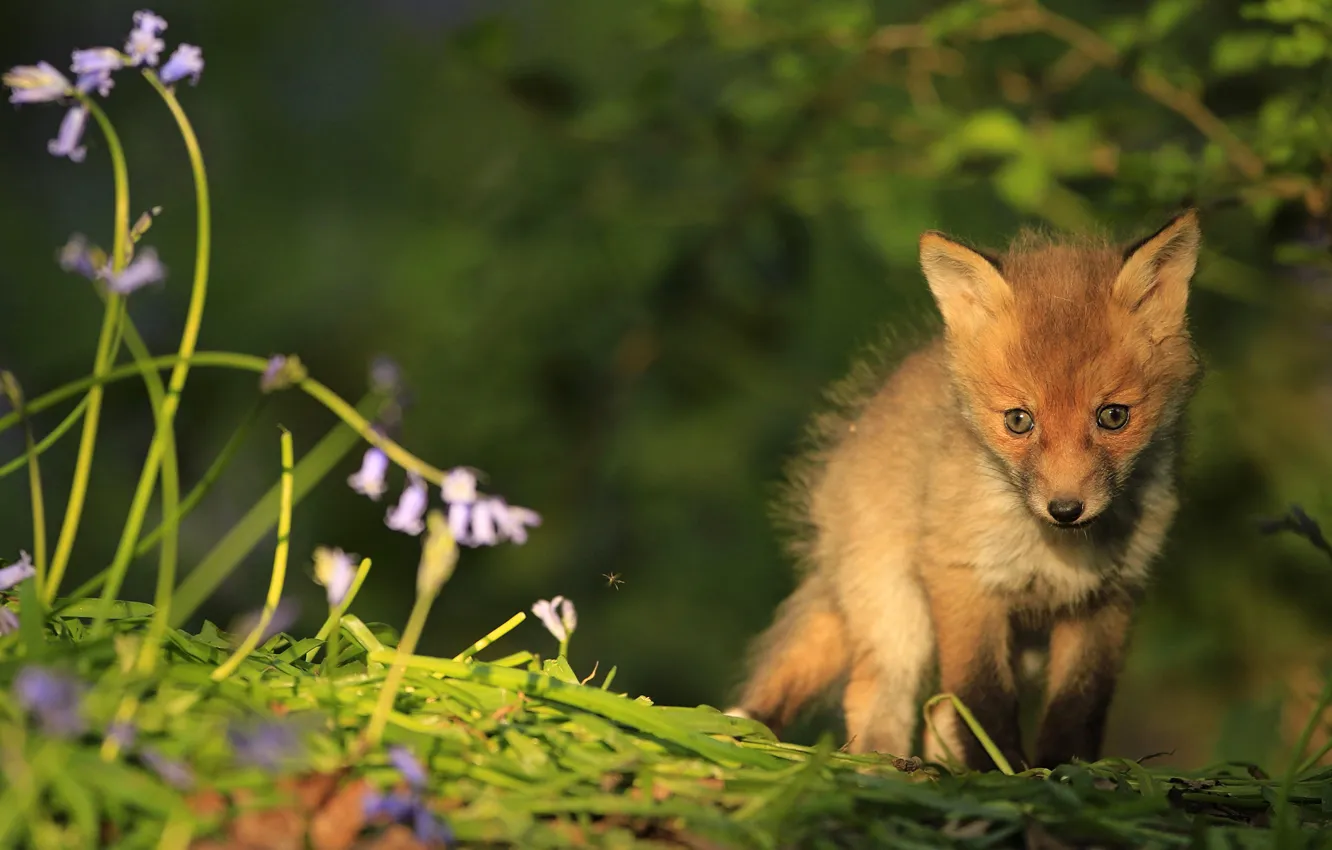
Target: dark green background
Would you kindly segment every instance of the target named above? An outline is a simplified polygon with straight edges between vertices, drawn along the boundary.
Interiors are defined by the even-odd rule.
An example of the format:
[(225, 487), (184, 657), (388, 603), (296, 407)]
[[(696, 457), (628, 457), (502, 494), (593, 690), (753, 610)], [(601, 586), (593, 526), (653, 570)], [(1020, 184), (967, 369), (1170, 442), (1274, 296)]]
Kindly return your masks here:
[[(1322, 180), (1328, 153), (1326, 59), (1218, 70), (1216, 46), (1226, 33), (1285, 29), (1249, 20), (1230, 2), (1062, 2), (1055, 9), (1125, 47), (1123, 71), (1096, 69), (1059, 84), (1067, 49), (1047, 33), (948, 41), (946, 49), (866, 59), (866, 41), (880, 26), (932, 17), (931, 33), (960, 27), (993, 9), (987, 3), (579, 0), (559, 3), (266, 2), (158, 3), (169, 40), (201, 44), (208, 65), (200, 86), (180, 91), (203, 144), (214, 197), (214, 264), (201, 348), (298, 353), (318, 378), (353, 401), (365, 390), (368, 362), (382, 352), (399, 361), (414, 396), (402, 440), (428, 462), (484, 469), (492, 489), (546, 517), (528, 545), (467, 552), (432, 616), (425, 648), (451, 654), (536, 599), (564, 593), (579, 605), (574, 667), (619, 665), (617, 684), (663, 702), (721, 704), (739, 676), (743, 649), (794, 582), (767, 515), (775, 488), (824, 387), (887, 327), (917, 328), (933, 311), (914, 261), (918, 233), (932, 226), (996, 246), (1023, 224), (1102, 225), (1125, 239), (1157, 226), (1183, 202), (1200, 201), (1209, 247), (1191, 310), (1210, 373), (1194, 409), (1182, 515), (1141, 622), (1113, 726), (1113, 748), (1127, 756), (1174, 748), (1176, 761), (1268, 756), (1283, 684), (1307, 692), (1332, 608), (1328, 566), (1303, 540), (1259, 536), (1254, 521), (1298, 500), (1315, 516), (1332, 517), (1327, 271), (1277, 266), (1276, 249), (1320, 224), (1298, 200), (1262, 201), (1198, 130), (1134, 86), (1134, 68), (1152, 68), (1198, 94), (1276, 171)], [(111, 182), (104, 144), (92, 133), (83, 165), (47, 156), (59, 108), (0, 109), (0, 360), (33, 395), (88, 372), (102, 308), (85, 281), (60, 273), (53, 253), (74, 230), (110, 243)], [(125, 72), (106, 105), (129, 151), (134, 209), (165, 208), (148, 237), (174, 272), (165, 287), (134, 295), (130, 310), (156, 352), (176, 348), (193, 258), (193, 197), (187, 162), (169, 115), (146, 84)], [(322, 620), (320, 590), (307, 580), (309, 553), (323, 543), (374, 557), (377, 566), (355, 609), (365, 620), (402, 623), (411, 600), (418, 542), (384, 529), (383, 510), (344, 487), (352, 456), (296, 512), (290, 591), (305, 600), (305, 630)], [(143, 390), (127, 381), (110, 392), (72, 577), (82, 579), (109, 560), (151, 428)], [(307, 450), (334, 420), (307, 398), (286, 393), (276, 399), (231, 470), (182, 530), (186, 570), (278, 477), (278, 422)], [(66, 60), (69, 49), (121, 41), (135, 3), (7, 4), (0, 16), (0, 65)], [(192, 374), (177, 425), (185, 486), (201, 474), (257, 394), (252, 377), (202, 369)], [(219, 623), (261, 602), (271, 555), (268, 539), (204, 610)], [(32, 545), (24, 474), (0, 482), (0, 554)], [(73, 438), (43, 460), (54, 535), (75, 453)], [(497, 648), (553, 651), (554, 643), (531, 621)], [(154, 562), (143, 561), (126, 590), (148, 599)], [(17, 431), (0, 436), (6, 457), (22, 451)]]

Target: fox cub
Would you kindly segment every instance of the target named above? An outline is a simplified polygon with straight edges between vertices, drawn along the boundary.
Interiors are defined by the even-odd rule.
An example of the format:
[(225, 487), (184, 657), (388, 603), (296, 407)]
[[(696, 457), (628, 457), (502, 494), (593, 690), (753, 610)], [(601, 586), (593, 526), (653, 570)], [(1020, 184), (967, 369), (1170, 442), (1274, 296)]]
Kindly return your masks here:
[[(854, 752), (910, 753), (921, 701), (936, 669), (940, 690), (958, 695), (1015, 769), (1026, 763), (1019, 732), (1017, 658), (1027, 642), (1048, 643), (1044, 707), (1031, 763), (1044, 766), (1097, 757), (1134, 607), (1178, 506), (1174, 482), (1180, 419), (1200, 372), (1184, 316), (1201, 239), (1196, 213), (1190, 209), (1127, 250), (1096, 240), (1063, 241), (1024, 233), (999, 257), (988, 256), (932, 231), (920, 237), (920, 265), (944, 321), (943, 336), (913, 353), (834, 425), (795, 483), (799, 520), (809, 531), (801, 552), (810, 569), (754, 648), (752, 670), (734, 713), (755, 717), (779, 731), (805, 703), (839, 680), (850, 748)], [(945, 762), (950, 754), (975, 770), (994, 766), (979, 742), (947, 702), (936, 704), (924, 745), (925, 758)]]

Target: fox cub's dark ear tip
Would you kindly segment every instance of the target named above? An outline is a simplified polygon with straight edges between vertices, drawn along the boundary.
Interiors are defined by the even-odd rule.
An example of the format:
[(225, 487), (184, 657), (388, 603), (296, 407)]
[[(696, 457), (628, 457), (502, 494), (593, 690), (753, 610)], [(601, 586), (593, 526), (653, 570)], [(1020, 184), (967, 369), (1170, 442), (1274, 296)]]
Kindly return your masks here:
[(1170, 223), (1173, 224), (1185, 224), (1197, 227), (1199, 223), (1200, 213), (1199, 208), (1193, 205), (1189, 205), (1180, 210), (1173, 218)]
[(1191, 230), (1196, 234), (1200, 234), (1199, 211), (1196, 206), (1186, 206), (1178, 212), (1159, 228), (1150, 234), (1127, 245), (1122, 252), (1122, 257), (1125, 262), (1140, 249), (1164, 233), (1170, 231)]

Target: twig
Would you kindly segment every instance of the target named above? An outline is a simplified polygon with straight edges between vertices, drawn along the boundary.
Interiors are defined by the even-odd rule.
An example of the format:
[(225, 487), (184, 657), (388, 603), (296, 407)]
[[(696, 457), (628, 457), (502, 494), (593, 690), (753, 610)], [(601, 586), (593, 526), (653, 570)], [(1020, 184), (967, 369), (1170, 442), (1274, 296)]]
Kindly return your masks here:
[[(1043, 32), (1064, 42), (1094, 64), (1117, 71), (1123, 71), (1123, 57), (1115, 46), (1084, 25), (1047, 9), (1034, 0), (1019, 0), (1020, 5), (1011, 11), (997, 14), (985, 20), (975, 31), (978, 38), (987, 39), (1026, 32)], [(1129, 78), (1139, 90), (1185, 119), (1207, 138), (1221, 146), (1231, 163), (1249, 180), (1258, 181), (1264, 176), (1266, 169), (1265, 161), (1244, 142), (1194, 94), (1174, 84), (1158, 73), (1138, 68)]]

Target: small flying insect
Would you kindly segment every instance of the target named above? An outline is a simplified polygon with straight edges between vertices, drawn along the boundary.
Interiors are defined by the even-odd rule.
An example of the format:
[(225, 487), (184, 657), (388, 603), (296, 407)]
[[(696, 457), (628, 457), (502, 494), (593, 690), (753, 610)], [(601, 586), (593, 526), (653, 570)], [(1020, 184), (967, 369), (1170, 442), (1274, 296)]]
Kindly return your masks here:
[(607, 573), (602, 576), (607, 580), (607, 587), (613, 588), (618, 590), (619, 586), (624, 583), (619, 573)]

